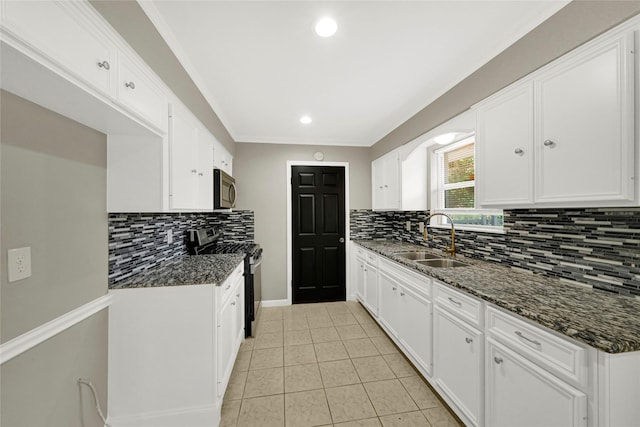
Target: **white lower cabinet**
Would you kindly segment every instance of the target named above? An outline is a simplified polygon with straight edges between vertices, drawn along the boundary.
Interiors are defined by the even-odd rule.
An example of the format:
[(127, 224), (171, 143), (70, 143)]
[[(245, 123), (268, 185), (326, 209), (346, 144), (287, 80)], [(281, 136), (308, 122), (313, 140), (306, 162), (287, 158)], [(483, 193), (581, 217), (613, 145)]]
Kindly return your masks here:
[(405, 349), (418, 365), (418, 367), (424, 369), (428, 375), (432, 375), (432, 302), (419, 292), (407, 287), (401, 287), (399, 309), (400, 325), (399, 338)]
[(216, 341), (217, 347), (216, 367), (217, 371), (217, 394), (219, 398), (222, 398), (226, 389), (239, 347), (244, 337), (244, 284), (242, 270), (236, 269), (223, 285), (216, 290), (218, 303), (216, 312), (217, 320), (217, 337)]
[(241, 262), (221, 286), (206, 285), (166, 286), (109, 290), (114, 300), (109, 312), (108, 384), (108, 422), (111, 427), (202, 426), (219, 424), (223, 396), (240, 345), (244, 336), (244, 309), (243, 263)]
[(467, 426), (485, 427), (636, 427), (640, 418), (640, 405), (635, 404), (640, 393), (640, 351), (615, 354), (604, 353), (477, 298), (354, 244), (352, 267), (356, 295), (400, 349)]
[(587, 398), (586, 394), (569, 385), (525, 358), (489, 337), (487, 343), (486, 402), (486, 425), (494, 427), (529, 427), (558, 426), (575, 427), (587, 425)]
[(377, 256), (371, 253), (367, 253), (367, 258), (364, 269), (364, 304), (374, 317), (378, 316), (379, 305), (378, 294), (379, 291), (378, 282)]
[(436, 302), (434, 313), (434, 373), (433, 377), (435, 385), (444, 395), (445, 399), (458, 409), (462, 419), (468, 424), (476, 426), (483, 425), (482, 419), (483, 393), (483, 333), (447, 311), (439, 307)]

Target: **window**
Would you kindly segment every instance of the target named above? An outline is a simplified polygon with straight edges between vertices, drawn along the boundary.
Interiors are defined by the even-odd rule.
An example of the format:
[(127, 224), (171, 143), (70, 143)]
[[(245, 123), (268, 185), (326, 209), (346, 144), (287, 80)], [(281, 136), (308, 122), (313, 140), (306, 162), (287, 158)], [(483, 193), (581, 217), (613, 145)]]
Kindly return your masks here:
[[(445, 213), (453, 218), (456, 227), (464, 229), (475, 229), (487, 231), (501, 231), (503, 224), (503, 210), (476, 209), (475, 192), (475, 137), (469, 137), (433, 151), (432, 170), (436, 172), (432, 179), (432, 212), (438, 212)], [(432, 217), (432, 225), (449, 225), (448, 219), (441, 216)]]

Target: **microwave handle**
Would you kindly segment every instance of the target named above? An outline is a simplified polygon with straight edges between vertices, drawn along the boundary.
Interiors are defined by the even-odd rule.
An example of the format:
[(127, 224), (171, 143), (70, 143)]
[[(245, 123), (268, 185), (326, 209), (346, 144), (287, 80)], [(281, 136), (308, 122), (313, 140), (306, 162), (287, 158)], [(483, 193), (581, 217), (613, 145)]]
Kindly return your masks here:
[(235, 183), (231, 183), (230, 187), (229, 188), (229, 198), (231, 205), (232, 208), (235, 207), (236, 197), (236, 188)]

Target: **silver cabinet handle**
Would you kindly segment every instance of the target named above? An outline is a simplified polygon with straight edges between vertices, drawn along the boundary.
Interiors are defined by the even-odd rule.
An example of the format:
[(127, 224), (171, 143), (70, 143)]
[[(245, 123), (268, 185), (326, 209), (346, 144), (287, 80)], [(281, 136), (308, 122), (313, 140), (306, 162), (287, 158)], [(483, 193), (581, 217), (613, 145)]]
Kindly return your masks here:
[(516, 148), (514, 151), (514, 152), (516, 155), (520, 155), (524, 154), (524, 151), (520, 148)]
[(385, 188), (388, 188), (388, 185), (384, 185)]
[(240, 297), (240, 293), (236, 294), (236, 297), (239, 298)]
[(448, 300), (452, 303), (460, 307), (462, 306), (462, 303), (457, 301), (450, 297), (448, 297)]
[(550, 140), (546, 140), (543, 142), (544, 146), (548, 147), (552, 147), (556, 145), (556, 143), (554, 141)]
[(134, 82), (126, 82), (125, 85), (125, 87), (127, 87), (133, 90), (134, 88), (135, 90), (135, 86)]
[(101, 62), (98, 62), (97, 64), (98, 66), (105, 69), (106, 70), (110, 70), (110, 63), (105, 60)]
[(405, 293), (404, 292), (400, 292), (400, 296), (405, 296)]
[(235, 300), (234, 302), (233, 300), (231, 303), (232, 306), (235, 306), (236, 304)]
[(394, 291), (397, 290), (397, 287), (393, 286), (395, 287), (392, 287), (393, 292)]
[(197, 174), (200, 176), (203, 176), (203, 173), (201, 172)]
[(494, 357), (494, 361), (496, 364), (500, 364), (503, 363), (503, 359), (499, 357), (495, 356), (497, 357)]
[(191, 172), (191, 173), (195, 173), (193, 174), (197, 173), (197, 170), (196, 169), (192, 169)]
[(227, 286), (225, 289), (226, 290), (230, 289), (231, 285), (230, 284), (228, 285)]
[(525, 336), (519, 331), (515, 331), (515, 334), (520, 338), (533, 344), (537, 346), (541, 346), (541, 344), (539, 341), (532, 339), (529, 338)]
[(472, 344), (473, 340), (474, 339), (466, 337), (465, 339), (466, 343), (470, 344), (471, 342)]

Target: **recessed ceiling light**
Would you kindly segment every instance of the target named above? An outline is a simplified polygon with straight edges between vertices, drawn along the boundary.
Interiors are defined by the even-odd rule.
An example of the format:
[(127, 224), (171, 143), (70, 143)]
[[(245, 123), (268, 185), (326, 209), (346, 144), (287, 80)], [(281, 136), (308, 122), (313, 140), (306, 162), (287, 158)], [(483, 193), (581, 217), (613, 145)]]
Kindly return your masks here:
[(312, 121), (311, 117), (304, 115), (306, 116), (302, 116), (299, 121), (303, 124), (310, 124)]
[(337, 24), (335, 20), (328, 17), (320, 19), (316, 24), (315, 29), (317, 35), (321, 37), (328, 37), (332, 36), (336, 33), (337, 29)]

